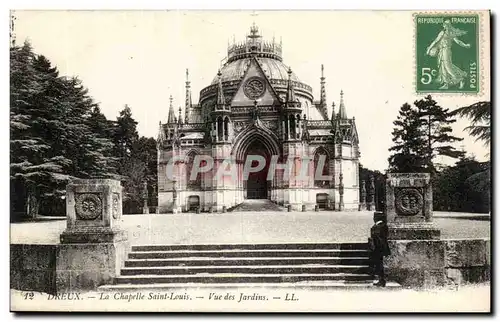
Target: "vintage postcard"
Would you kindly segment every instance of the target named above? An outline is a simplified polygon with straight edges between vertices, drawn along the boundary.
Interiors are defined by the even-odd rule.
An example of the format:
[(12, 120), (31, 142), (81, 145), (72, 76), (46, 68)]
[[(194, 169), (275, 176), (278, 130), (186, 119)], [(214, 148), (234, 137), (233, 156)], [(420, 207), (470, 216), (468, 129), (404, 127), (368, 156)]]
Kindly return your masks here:
[(14, 10), (10, 20), (10, 291), (12, 311), (222, 312), (491, 312), (490, 142), (491, 138), (490, 11), (403, 11), (207, 11), (186, 10), (44, 11)]

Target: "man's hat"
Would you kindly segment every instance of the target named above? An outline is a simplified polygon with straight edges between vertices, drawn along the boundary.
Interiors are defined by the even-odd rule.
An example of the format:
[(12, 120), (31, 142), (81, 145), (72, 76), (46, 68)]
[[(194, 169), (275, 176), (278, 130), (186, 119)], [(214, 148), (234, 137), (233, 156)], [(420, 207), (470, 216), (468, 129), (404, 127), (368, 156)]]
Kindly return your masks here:
[(381, 221), (386, 222), (387, 217), (385, 213), (385, 212), (380, 211), (376, 211), (375, 213), (374, 211), (374, 222), (376, 222)]

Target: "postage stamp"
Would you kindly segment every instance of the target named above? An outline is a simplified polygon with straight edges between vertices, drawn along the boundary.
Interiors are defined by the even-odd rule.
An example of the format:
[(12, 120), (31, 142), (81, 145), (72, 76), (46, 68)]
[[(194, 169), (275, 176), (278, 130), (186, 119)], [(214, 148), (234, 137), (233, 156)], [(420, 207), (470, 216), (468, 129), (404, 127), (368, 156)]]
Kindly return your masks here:
[(479, 51), (480, 41), (479, 36), (480, 16), (476, 14), (415, 14), (415, 20), (416, 44), (415, 48), (416, 70), (416, 92), (421, 93), (433, 92), (440, 93), (479, 93), (481, 84)]

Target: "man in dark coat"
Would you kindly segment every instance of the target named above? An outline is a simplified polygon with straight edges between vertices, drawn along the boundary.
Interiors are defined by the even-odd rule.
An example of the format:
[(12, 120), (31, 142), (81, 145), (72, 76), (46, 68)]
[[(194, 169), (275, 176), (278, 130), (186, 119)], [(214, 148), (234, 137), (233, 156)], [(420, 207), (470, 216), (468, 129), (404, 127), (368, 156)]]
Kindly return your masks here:
[(390, 255), (390, 250), (387, 239), (388, 237), (388, 229), (385, 216), (383, 212), (374, 212), (374, 221), (376, 223), (372, 226), (370, 231), (369, 246), (371, 252), (370, 256), (372, 269), (373, 269), (373, 274), (378, 276), (379, 279), (378, 282), (374, 283), (375, 286), (385, 287), (386, 283), (386, 279), (383, 262), (383, 258)]

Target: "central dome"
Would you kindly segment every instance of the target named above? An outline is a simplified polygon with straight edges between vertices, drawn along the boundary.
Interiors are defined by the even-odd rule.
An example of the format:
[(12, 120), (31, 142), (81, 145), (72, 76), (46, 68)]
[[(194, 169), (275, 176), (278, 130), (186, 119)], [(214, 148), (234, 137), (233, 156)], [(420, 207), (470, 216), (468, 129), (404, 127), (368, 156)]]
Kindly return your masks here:
[[(288, 80), (288, 67), (284, 63), (279, 60), (271, 58), (263, 57), (257, 57), (257, 61), (258, 61), (268, 79), (275, 79)], [(222, 82), (240, 80), (244, 75), (246, 70), (250, 63), (251, 57), (247, 57), (245, 58), (237, 59), (225, 64), (220, 71), (222, 76)], [(300, 81), (296, 75), (293, 72), (291, 76), (292, 81)], [(213, 80), (211, 84), (217, 84), (219, 79), (217, 75)]]
[[(268, 79), (283, 80), (288, 80), (288, 67), (282, 61), (282, 47), (281, 40), (279, 44), (274, 41), (274, 36), (272, 42), (263, 41), (262, 37), (259, 33), (258, 29), (254, 24), (250, 29), (250, 33), (247, 37), (246, 41), (241, 43), (234, 43), (228, 46), (228, 53), (226, 62), (220, 71), (222, 75), (222, 82), (233, 81), (239, 81), (244, 75), (251, 59), (256, 58)], [(292, 81), (300, 82), (296, 75), (292, 73), (291, 77)], [(212, 82), (212, 84), (218, 84), (219, 78), (217, 75)]]

